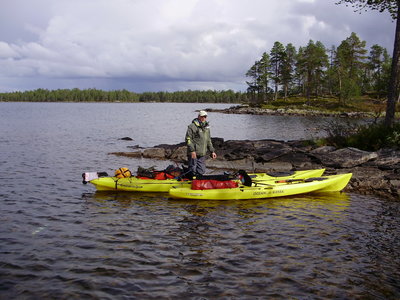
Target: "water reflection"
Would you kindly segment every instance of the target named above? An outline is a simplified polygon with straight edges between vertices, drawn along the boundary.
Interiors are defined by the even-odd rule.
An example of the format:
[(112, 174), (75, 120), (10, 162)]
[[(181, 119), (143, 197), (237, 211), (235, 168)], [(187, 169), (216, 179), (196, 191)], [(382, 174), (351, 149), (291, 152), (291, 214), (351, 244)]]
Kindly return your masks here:
[[(331, 193), (323, 195), (309, 195), (261, 200), (239, 201), (216, 201), (172, 200), (159, 194), (105, 193), (96, 192), (85, 199), (92, 206), (91, 210), (101, 212), (98, 208), (116, 206), (125, 208), (123, 216), (119, 210), (114, 219), (118, 224), (125, 215), (130, 217), (129, 221), (124, 220), (131, 230), (123, 232), (131, 239), (136, 255), (144, 258), (136, 263), (156, 266), (157, 270), (149, 268), (150, 278), (156, 272), (172, 272), (179, 291), (185, 296), (194, 294), (204, 297), (227, 297), (244, 293), (249, 296), (270, 296), (279, 299), (283, 288), (286, 295), (301, 297), (315, 293), (327, 296), (332, 291), (352, 289), (345, 281), (336, 279), (337, 275), (348, 272), (349, 265), (345, 249), (349, 249), (350, 245), (345, 245), (352, 235), (343, 228), (348, 226), (345, 214), (351, 203), (350, 196), (344, 193)], [(319, 288), (315, 290), (309, 287), (310, 282)], [(164, 280), (156, 276), (157, 280)]]
[(346, 210), (350, 203), (350, 196), (344, 192), (339, 192), (316, 194), (311, 194), (283, 197), (263, 199), (245, 200), (229, 200), (225, 201), (211, 200), (178, 200), (169, 198), (167, 193), (145, 193), (137, 192), (133, 193), (125, 192), (103, 191), (97, 191), (93, 193), (86, 193), (82, 194), (82, 200), (89, 202), (95, 202), (105, 204), (110, 201), (121, 206), (126, 207), (137, 205), (153, 205), (156, 203), (161, 206), (169, 205), (184, 208), (196, 215), (204, 215), (221, 207), (234, 209), (244, 216), (248, 214), (250, 218), (255, 213), (265, 212), (265, 209), (300, 210), (298, 209), (311, 210), (314, 208), (318, 208), (331, 211), (340, 212)]

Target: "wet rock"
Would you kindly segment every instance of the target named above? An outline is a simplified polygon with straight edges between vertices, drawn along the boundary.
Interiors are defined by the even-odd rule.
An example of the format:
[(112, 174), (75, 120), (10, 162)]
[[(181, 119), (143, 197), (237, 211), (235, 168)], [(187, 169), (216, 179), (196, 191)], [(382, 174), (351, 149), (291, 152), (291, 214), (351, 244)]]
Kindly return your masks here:
[(166, 150), (163, 148), (151, 148), (143, 150), (142, 155), (145, 158), (161, 159), (165, 159), (166, 157)]
[(311, 156), (305, 153), (298, 152), (294, 152), (292, 153), (288, 153), (278, 158), (273, 160), (273, 162), (289, 163), (292, 165), (292, 169), (304, 169), (319, 168), (320, 166), (316, 160)]
[(171, 160), (178, 161), (185, 161), (187, 158), (187, 147), (185, 146), (180, 146), (173, 150), (172, 150), (170, 154), (167, 158)]
[(236, 171), (241, 169), (250, 171), (255, 172), (270, 172), (271, 170), (278, 171), (289, 171), (293, 169), (292, 164), (287, 162), (271, 162), (261, 163), (257, 162), (251, 157), (244, 158), (235, 160), (223, 160), (219, 159), (213, 160), (211, 158), (207, 160), (206, 164), (208, 168), (215, 169), (231, 170)]
[(378, 156), (377, 159), (372, 162), (372, 164), (376, 166), (385, 168), (385, 167), (389, 166), (389, 167), (398, 169), (400, 164), (400, 151), (393, 149), (382, 149), (377, 152)]
[(133, 158), (140, 158), (142, 157), (142, 153), (139, 149), (139, 151), (125, 152), (116, 152), (108, 153), (111, 155), (121, 156)]
[(370, 152), (364, 151), (354, 148), (348, 147), (350, 148), (345, 148), (334, 151), (328, 152), (329, 155), (326, 155), (326, 153), (313, 153), (321, 162), (321, 164), (327, 166), (337, 168), (349, 168), (357, 166), (369, 161), (377, 158), (378, 154), (375, 152)]
[(133, 141), (133, 139), (129, 137), (124, 137), (119, 139), (120, 140), (129, 141)]
[(309, 152), (312, 154), (325, 154), (336, 150), (337, 149), (333, 146), (321, 146), (321, 147), (314, 149)]
[(212, 140), (213, 146), (217, 148), (218, 148), (222, 147), (224, 143), (224, 139), (222, 138), (215, 137), (211, 138)]

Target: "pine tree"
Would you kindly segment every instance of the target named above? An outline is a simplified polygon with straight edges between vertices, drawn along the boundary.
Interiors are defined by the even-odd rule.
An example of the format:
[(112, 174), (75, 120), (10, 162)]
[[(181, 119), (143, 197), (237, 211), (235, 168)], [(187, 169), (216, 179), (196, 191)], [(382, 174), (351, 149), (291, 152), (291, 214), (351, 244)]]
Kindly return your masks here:
[(294, 79), (294, 74), (296, 58), (297, 52), (296, 53), (296, 49), (290, 42), (286, 47), (284, 53), (282, 69), (282, 77), (281, 82), (283, 87), (284, 93), (284, 99), (287, 99), (288, 95), (288, 92)]
[(302, 76), (306, 94), (307, 99), (311, 98), (312, 90), (315, 94), (317, 98), (320, 90), (321, 90), (323, 77), (325, 71), (328, 66), (328, 56), (325, 48), (321, 42), (314, 43), (314, 41), (310, 40), (307, 46), (304, 48), (299, 49), (297, 68), (298, 75)]
[(348, 38), (341, 43), (337, 50), (337, 54), (336, 61), (339, 80), (340, 100), (344, 105), (348, 99), (361, 93), (362, 79), (362, 71), (365, 66), (365, 62), (367, 50), (365, 48), (366, 42), (359, 39), (357, 35), (353, 32)]
[(271, 78), (274, 83), (274, 100), (277, 100), (278, 96), (278, 89), (280, 84), (282, 80), (282, 69), (284, 61), (285, 48), (284, 47), (280, 42), (276, 41), (273, 47), (270, 52), (270, 62)]

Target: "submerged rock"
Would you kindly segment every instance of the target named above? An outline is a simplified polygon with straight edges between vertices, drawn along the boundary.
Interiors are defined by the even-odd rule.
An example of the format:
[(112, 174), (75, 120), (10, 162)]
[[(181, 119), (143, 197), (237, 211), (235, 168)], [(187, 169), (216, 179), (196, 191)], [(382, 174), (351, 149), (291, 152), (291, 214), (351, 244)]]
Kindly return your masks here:
[(129, 137), (124, 137), (119, 139), (120, 140), (129, 141), (133, 141), (133, 139)]

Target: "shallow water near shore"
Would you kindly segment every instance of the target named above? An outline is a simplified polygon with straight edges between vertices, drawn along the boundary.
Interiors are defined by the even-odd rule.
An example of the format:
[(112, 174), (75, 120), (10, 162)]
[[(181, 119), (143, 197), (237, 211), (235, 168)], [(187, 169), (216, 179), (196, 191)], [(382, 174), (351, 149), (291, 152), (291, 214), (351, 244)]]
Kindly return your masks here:
[[(187, 125), (195, 115), (194, 110), (213, 106), (208, 104), (195, 104), (9, 103), (0, 103), (0, 177), (3, 182), (0, 192), (0, 267), (0, 299), (142, 299), (165, 298), (194, 299), (247, 299), (251, 298), (296, 299), (400, 299), (400, 203), (376, 197), (345, 193), (332, 193), (246, 201), (186, 201), (169, 199), (167, 194), (96, 192), (92, 185), (82, 185), (80, 174), (85, 171), (111, 171), (124, 165), (135, 171), (138, 166), (163, 166), (166, 162), (130, 159), (108, 155), (111, 151), (126, 151), (128, 146), (152, 146), (163, 143), (174, 144), (182, 141)], [(320, 127), (319, 123), (311, 118), (225, 115), (210, 112), (212, 135), (228, 139), (296, 139), (310, 135), (310, 128)], [(118, 140), (126, 136), (132, 137), (134, 141)], [(229, 106), (213, 104), (216, 108)]]

